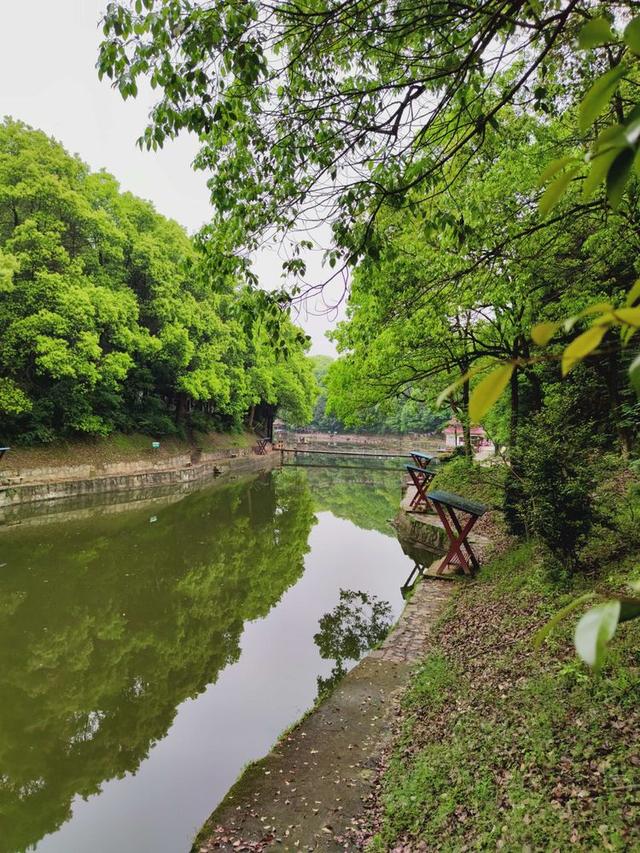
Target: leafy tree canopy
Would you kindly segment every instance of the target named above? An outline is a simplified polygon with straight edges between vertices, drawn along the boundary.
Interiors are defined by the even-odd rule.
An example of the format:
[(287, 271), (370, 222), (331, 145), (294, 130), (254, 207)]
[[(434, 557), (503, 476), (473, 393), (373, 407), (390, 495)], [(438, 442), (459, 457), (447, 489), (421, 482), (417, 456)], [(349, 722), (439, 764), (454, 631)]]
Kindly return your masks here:
[[(626, 130), (626, 138), (591, 171), (592, 186), (600, 184), (618, 155), (628, 152), (616, 165), (617, 184), (624, 184), (639, 136), (633, 132), (636, 98), (638, 39), (630, 18), (638, 6), (633, 0), (515, 0), (469, 0), (461, 3), (429, 2), (299, 2), (193, 3), (188, 0), (124, 0), (108, 4), (98, 67), (126, 97), (135, 96), (141, 76), (160, 94), (140, 143), (155, 148), (184, 129), (197, 132), (203, 141), (198, 165), (211, 171), (212, 197), (219, 219), (233, 224), (239, 242), (252, 246), (269, 230), (286, 231), (303, 221), (309, 225), (321, 218), (334, 222), (335, 247), (328, 260), (357, 258), (367, 251), (371, 225), (384, 206), (396, 208), (417, 203), (413, 190), (423, 199), (437, 199), (455, 182), (466, 160), (496, 134), (503, 135), (505, 110), (512, 109), (554, 116), (584, 98), (573, 143), (595, 139), (594, 122), (601, 116)], [(578, 170), (566, 174), (548, 197), (549, 207)], [(302, 259), (294, 255), (285, 266), (294, 273), (304, 270)], [(611, 96), (620, 86), (621, 92), (607, 116)], [(590, 89), (599, 74), (603, 81)]]
[[(150, 203), (121, 192), (115, 179), (104, 172), (94, 173), (52, 139), (17, 122), (6, 120), (0, 127), (0, 405), (5, 435), (25, 441), (47, 441), (74, 434), (105, 435), (117, 429), (165, 433), (191, 426), (227, 428), (239, 426), (253, 406), (283, 407), (301, 421), (310, 418), (314, 387), (305, 353), (309, 342), (279, 306), (270, 302), (266, 295), (243, 284), (240, 265), (224, 250), (224, 235), (218, 232), (206, 257), (178, 224), (157, 214)], [(273, 343), (275, 327), (279, 330), (277, 347)]]
[[(550, 121), (505, 112), (504, 136), (488, 141), (473, 158), (465, 160), (465, 168), (447, 194), (437, 202), (417, 204), (413, 210), (385, 210), (378, 217), (370, 239), (376, 254), (360, 263), (354, 275), (348, 317), (333, 334), (342, 355), (329, 375), (329, 409), (341, 417), (352, 417), (400, 394), (411, 395), (436, 408), (441, 391), (451, 383), (459, 382), (447, 401), (452, 412), (469, 424), (469, 390), (482, 382), (478, 372), (498, 359), (513, 365), (505, 384), (510, 386), (511, 400), (492, 413), (486, 424), (499, 443), (516, 443), (518, 422), (543, 404), (547, 387), (560, 380), (559, 362), (540, 350), (531, 338), (532, 325), (539, 320), (557, 321), (578, 313), (594, 302), (621, 304), (637, 273), (637, 209), (635, 184), (614, 213), (596, 202), (581, 206), (579, 186), (569, 188), (553, 217), (541, 222), (537, 209), (538, 177), (546, 161), (565, 145), (572, 119)], [(608, 355), (593, 364), (595, 371), (590, 410), (610, 436), (617, 433), (628, 449), (635, 429), (629, 421), (634, 404), (624, 373), (629, 357), (612, 333)]]

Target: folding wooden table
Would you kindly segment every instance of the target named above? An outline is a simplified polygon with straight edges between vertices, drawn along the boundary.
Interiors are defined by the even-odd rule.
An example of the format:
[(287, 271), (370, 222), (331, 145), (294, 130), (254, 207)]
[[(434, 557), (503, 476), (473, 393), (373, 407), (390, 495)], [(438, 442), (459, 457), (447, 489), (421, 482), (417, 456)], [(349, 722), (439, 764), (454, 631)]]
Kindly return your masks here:
[(267, 447), (271, 440), (267, 437), (259, 437), (258, 442), (255, 448), (256, 455), (266, 455), (266, 451)]
[(430, 463), (436, 460), (436, 456), (425, 454), (420, 451), (415, 451), (415, 450), (410, 452), (410, 456), (413, 461), (413, 464), (419, 467), (424, 468), (429, 467)]
[(437, 469), (408, 464), (405, 466), (416, 489), (416, 493), (410, 501), (410, 510), (419, 511), (428, 506), (429, 497), (427, 493), (427, 488), (437, 473)]
[[(442, 574), (447, 565), (459, 565), (467, 576), (479, 568), (479, 563), (468, 540), (469, 535), (477, 520), (488, 511), (488, 507), (484, 505), (445, 491), (436, 490), (428, 493), (428, 498), (435, 508), (442, 523), (449, 540), (449, 548), (445, 557), (437, 569), (437, 574)], [(459, 518), (458, 513), (466, 515), (466, 520)]]

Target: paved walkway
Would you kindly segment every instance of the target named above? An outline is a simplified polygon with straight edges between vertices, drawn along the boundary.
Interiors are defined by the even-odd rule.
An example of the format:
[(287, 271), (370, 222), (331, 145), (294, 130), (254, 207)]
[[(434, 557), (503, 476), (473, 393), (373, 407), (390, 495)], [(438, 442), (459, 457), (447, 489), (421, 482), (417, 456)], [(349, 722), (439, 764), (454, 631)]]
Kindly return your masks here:
[(426, 653), (430, 633), (455, 585), (451, 581), (422, 579), (396, 626), (379, 649), (372, 652), (342, 680), (332, 695), (282, 739), (264, 759), (250, 766), (213, 814), (194, 843), (193, 853), (212, 853), (216, 851), (261, 851), (273, 849), (285, 851), (338, 851), (355, 849), (349, 840), (351, 829), (363, 810), (363, 802), (370, 793), (374, 772), (391, 730), (392, 697), (406, 685), (413, 665)]
[[(417, 586), (412, 598), (406, 605), (401, 618), (395, 629), (388, 636), (380, 648), (370, 653), (369, 658), (400, 662), (413, 662), (422, 658), (426, 652), (430, 634), (452, 591), (453, 586), (451, 580), (439, 580), (425, 578)], [(441, 557), (433, 565), (439, 565)]]

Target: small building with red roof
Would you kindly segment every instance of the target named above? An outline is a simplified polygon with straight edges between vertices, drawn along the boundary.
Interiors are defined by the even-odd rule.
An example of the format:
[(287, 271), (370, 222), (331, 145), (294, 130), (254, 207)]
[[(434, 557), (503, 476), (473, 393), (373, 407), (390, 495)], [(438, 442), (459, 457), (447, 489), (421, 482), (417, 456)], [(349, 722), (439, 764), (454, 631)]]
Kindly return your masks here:
[[(452, 419), (443, 430), (445, 438), (445, 447), (448, 449), (464, 446), (464, 431), (461, 422), (456, 419)], [(470, 433), (471, 443), (474, 450), (487, 447), (492, 447), (493, 444), (487, 435), (483, 427), (479, 425), (470, 426)]]

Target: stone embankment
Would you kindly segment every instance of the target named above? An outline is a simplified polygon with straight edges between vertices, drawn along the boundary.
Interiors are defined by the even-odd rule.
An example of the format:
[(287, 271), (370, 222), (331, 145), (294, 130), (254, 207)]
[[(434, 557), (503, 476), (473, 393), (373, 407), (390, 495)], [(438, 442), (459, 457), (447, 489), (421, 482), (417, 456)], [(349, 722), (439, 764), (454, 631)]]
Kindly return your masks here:
[(411, 663), (422, 659), (426, 654), (431, 631), (452, 591), (451, 582), (445, 579), (435, 580), (430, 578), (424, 582), (418, 584), (410, 601), (406, 604), (401, 619), (379, 648), (369, 653), (370, 659), (389, 661), (400, 663)]
[(208, 453), (186, 452), (156, 460), (152, 458), (90, 464), (14, 469), (7, 467), (0, 470), (0, 515), (23, 504), (113, 493), (171, 487), (186, 487), (197, 484), (228, 472), (246, 473), (271, 467), (278, 464), (278, 455), (272, 452), (258, 457), (250, 447)]

